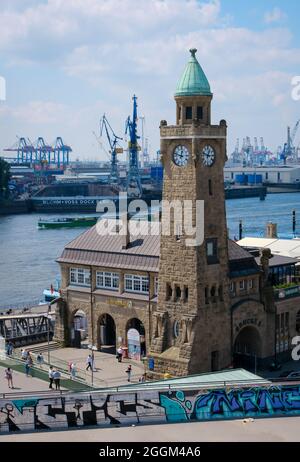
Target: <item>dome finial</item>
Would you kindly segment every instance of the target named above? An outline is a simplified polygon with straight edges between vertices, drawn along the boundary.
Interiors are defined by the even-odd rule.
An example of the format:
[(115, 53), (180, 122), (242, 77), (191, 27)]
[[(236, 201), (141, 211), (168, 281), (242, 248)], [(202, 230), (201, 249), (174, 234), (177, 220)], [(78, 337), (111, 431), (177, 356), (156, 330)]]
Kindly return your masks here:
[(196, 48), (192, 48), (189, 50), (193, 58), (194, 57), (195, 59), (195, 53), (196, 55), (197, 49)]

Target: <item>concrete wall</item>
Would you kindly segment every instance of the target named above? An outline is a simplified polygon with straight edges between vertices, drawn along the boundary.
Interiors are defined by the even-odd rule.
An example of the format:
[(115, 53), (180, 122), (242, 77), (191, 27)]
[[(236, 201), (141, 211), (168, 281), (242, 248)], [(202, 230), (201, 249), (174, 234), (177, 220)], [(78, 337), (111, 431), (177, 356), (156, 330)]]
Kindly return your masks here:
[(66, 429), (77, 427), (92, 426), (105, 427), (103, 426), (155, 423), (201, 421), (199, 420), (238, 419), (248, 417), (260, 417), (291, 416), (300, 415), (300, 385), (238, 388), (234, 389), (228, 388), (202, 391), (196, 390), (153, 391), (147, 390), (135, 392), (130, 390), (118, 393), (102, 393), (96, 392), (39, 398), (34, 396), (18, 399), (0, 398), (0, 433), (27, 431)]

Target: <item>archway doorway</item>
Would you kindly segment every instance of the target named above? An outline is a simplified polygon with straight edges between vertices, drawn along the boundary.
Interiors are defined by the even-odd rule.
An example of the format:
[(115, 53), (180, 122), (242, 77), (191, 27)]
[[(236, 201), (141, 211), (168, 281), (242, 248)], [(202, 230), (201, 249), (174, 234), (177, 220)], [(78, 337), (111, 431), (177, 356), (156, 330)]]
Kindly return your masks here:
[(104, 352), (116, 354), (116, 328), (114, 320), (111, 315), (105, 313), (100, 317), (99, 322), (99, 338), (98, 336), (99, 342), (99, 349)]
[(146, 356), (146, 350), (145, 329), (143, 323), (137, 318), (132, 318), (127, 322), (126, 329), (126, 338), (128, 350), (128, 357), (134, 359), (138, 360)]
[(75, 347), (80, 348), (81, 346), (81, 342), (87, 338), (88, 333), (88, 329), (86, 313), (82, 310), (78, 310), (73, 313), (73, 319), (71, 327), (71, 338), (72, 346)]
[(234, 367), (242, 367), (246, 369), (251, 371), (256, 372), (258, 367), (259, 367), (262, 354), (262, 344), (260, 335), (257, 329), (251, 326), (247, 326), (242, 329), (236, 338), (234, 345), (234, 353), (233, 357)]

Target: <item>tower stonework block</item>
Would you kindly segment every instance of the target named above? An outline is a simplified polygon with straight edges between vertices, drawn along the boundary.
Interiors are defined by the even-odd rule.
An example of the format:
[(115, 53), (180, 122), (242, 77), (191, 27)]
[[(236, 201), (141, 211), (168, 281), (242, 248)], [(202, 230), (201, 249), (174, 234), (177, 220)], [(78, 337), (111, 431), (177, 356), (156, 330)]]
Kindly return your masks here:
[[(159, 286), (157, 310), (154, 314), (155, 319), (150, 354), (154, 359), (154, 373), (169, 373), (177, 376), (221, 369), (229, 366), (231, 362), (231, 331), (228, 268), (228, 252), (223, 173), (223, 169), (226, 159), (226, 123), (223, 119), (219, 125), (211, 125), (211, 106), (212, 94), (207, 80), (195, 56), (196, 50), (192, 49), (189, 62), (175, 92), (176, 110), (176, 125), (170, 127), (163, 120), (160, 127), (161, 145), (161, 158), (164, 168), (162, 227), (160, 246)], [(192, 235), (188, 225), (196, 227), (199, 233), (202, 225), (204, 234), (203, 242), (191, 244)], [(204, 213), (200, 223), (196, 218), (196, 212), (200, 213), (202, 207), (204, 203)], [(170, 226), (170, 234), (165, 233), (167, 222)], [(192, 220), (188, 218), (191, 209)], [(180, 215), (183, 223), (177, 220)]]

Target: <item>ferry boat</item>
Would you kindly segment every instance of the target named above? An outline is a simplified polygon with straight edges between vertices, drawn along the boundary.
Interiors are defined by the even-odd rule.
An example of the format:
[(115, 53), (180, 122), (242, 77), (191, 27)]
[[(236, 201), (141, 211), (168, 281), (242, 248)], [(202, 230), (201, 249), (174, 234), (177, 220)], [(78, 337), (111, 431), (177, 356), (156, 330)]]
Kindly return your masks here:
[(63, 228), (84, 227), (88, 227), (92, 226), (96, 224), (99, 216), (88, 216), (86, 217), (66, 217), (50, 219), (39, 219), (38, 224), (38, 229), (50, 229)]

